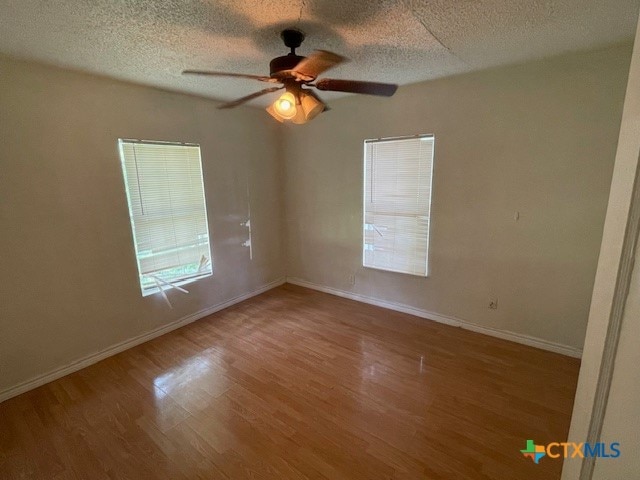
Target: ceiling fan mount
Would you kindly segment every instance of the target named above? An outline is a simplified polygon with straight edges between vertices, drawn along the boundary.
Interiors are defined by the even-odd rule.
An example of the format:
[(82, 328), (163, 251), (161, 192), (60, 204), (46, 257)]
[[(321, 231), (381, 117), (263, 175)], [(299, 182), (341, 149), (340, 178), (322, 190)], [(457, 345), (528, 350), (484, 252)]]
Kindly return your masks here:
[(212, 71), (186, 70), (181, 73), (188, 74), (251, 79), (274, 84), (282, 84), (278, 86), (273, 86), (219, 106), (218, 108), (232, 108), (258, 97), (284, 89), (285, 93), (266, 109), (278, 122), (291, 121), (295, 123), (305, 123), (323, 111), (329, 109), (311, 88), (326, 91), (335, 91), (382, 96), (393, 96), (398, 85), (375, 82), (318, 78), (321, 73), (348, 60), (337, 54), (323, 50), (317, 50), (307, 57), (295, 54), (305, 38), (304, 33), (296, 29), (284, 29), (280, 35), (286, 47), (290, 48), (290, 54), (274, 58), (270, 62), (270, 75), (266, 76)]
[(292, 50), (291, 53), (295, 55), (295, 49), (299, 48), (305, 38), (305, 34), (301, 31), (296, 29), (284, 29), (280, 34), (281, 39), (283, 40), (285, 45)]

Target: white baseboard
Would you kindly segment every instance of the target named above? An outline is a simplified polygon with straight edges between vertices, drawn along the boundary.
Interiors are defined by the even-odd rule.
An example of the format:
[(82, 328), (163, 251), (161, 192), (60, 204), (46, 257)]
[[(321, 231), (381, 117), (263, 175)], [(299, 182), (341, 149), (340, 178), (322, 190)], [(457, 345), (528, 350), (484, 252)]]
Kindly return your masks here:
[(380, 300), (375, 298), (309, 282), (298, 278), (287, 277), (287, 282), (296, 285), (365, 303), (409, 314), (426, 319), (453, 326), (462, 328), (479, 333), (503, 339), (576, 358), (581, 358), (582, 350), (577, 348), (521, 334), (478, 325), (462, 319), (420, 309), (406, 305)]
[(143, 343), (219, 311), (281, 285), (285, 283), (285, 278), (280, 278), (248, 293), (233, 298), (184, 317), (175, 321), (107, 348), (24, 382), (0, 392), (0, 403), (11, 398), (94, 364), (104, 359)]

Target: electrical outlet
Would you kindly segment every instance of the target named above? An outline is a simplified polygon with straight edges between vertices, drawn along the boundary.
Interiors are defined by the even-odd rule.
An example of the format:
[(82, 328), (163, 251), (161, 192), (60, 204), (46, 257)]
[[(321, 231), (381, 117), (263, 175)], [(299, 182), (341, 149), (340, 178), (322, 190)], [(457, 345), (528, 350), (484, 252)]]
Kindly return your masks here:
[(495, 310), (498, 308), (498, 301), (497, 297), (494, 297), (490, 299), (489, 307), (487, 308)]
[(355, 274), (350, 274), (348, 278), (349, 283), (351, 286), (355, 285), (356, 279)]

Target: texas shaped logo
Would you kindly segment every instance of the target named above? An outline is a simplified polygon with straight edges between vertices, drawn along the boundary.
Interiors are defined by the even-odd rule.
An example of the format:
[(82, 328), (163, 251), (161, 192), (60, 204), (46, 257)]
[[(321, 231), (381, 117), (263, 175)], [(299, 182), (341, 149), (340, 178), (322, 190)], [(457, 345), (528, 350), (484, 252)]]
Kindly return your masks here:
[(527, 440), (526, 448), (520, 451), (524, 456), (532, 459), (535, 464), (538, 464), (540, 459), (546, 455), (545, 449), (545, 445), (535, 445), (533, 440)]

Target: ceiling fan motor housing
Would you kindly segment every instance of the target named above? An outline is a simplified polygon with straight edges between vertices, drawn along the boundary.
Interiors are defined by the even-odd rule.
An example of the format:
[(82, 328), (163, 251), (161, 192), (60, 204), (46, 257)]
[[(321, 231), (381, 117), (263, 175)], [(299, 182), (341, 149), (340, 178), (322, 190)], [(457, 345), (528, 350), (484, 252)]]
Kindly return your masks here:
[(278, 76), (277, 74), (280, 72), (289, 71), (293, 69), (298, 63), (306, 57), (300, 56), (293, 54), (288, 54), (288, 55), (277, 57), (270, 61), (270, 72), (271, 76)]

